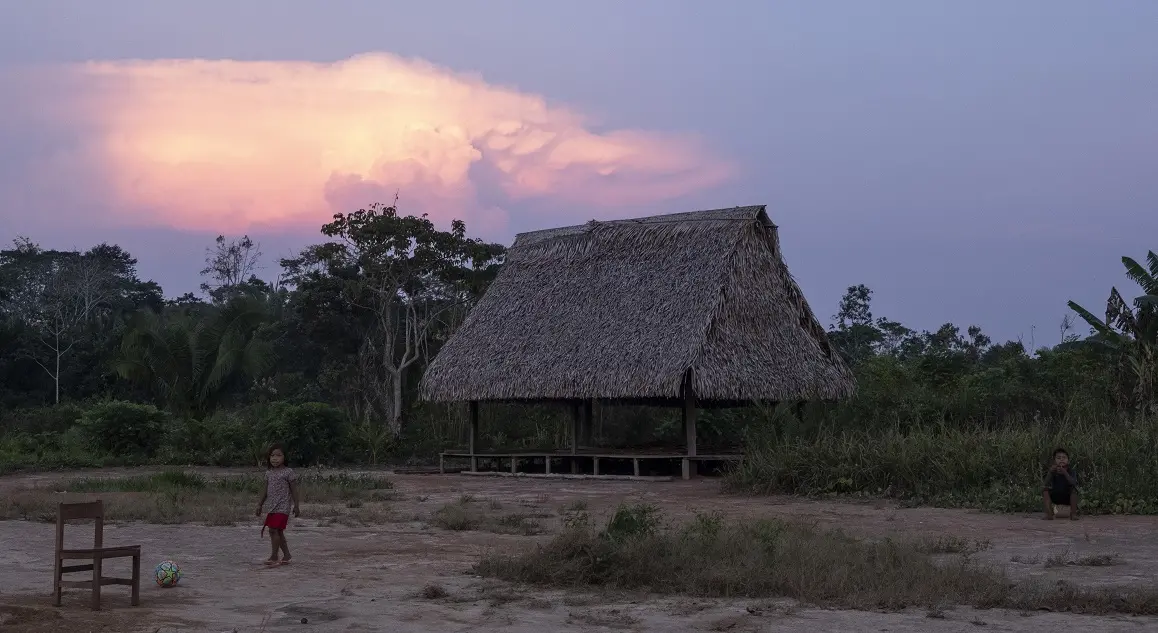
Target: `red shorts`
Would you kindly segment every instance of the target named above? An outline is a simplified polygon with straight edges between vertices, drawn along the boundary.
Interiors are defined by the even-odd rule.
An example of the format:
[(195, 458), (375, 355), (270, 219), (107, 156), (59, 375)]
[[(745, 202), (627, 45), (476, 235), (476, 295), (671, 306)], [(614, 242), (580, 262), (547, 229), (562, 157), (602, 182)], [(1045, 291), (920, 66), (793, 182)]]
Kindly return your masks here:
[(268, 513), (263, 526), (272, 529), (285, 530), (288, 524), (289, 515), (281, 513)]

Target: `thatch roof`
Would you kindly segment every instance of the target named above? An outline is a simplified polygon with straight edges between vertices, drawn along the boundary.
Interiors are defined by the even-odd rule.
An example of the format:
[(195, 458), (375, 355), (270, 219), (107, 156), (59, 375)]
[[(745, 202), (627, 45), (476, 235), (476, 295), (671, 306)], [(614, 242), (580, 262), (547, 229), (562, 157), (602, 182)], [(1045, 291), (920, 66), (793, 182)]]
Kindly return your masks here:
[(426, 370), (422, 385), (423, 397), (434, 401), (681, 398), (681, 384), (689, 369), (695, 394), (700, 401), (835, 399), (853, 394), (854, 377), (828, 340), (781, 257), (777, 230), (761, 205), (588, 224), (520, 234), (509, 251), (506, 262), (491, 287)]

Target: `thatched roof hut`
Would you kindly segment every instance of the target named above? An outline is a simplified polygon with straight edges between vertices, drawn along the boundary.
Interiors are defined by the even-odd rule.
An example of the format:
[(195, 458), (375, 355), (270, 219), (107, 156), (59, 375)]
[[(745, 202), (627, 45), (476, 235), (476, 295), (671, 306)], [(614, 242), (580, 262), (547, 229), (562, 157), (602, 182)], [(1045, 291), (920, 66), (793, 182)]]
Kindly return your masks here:
[(830, 400), (850, 396), (855, 388), (853, 376), (827, 338), (782, 259), (777, 229), (761, 205), (588, 224), (519, 234), (508, 253), (507, 262), (483, 298), (429, 366), (422, 383), (422, 396), (433, 401), (628, 400), (684, 400), (688, 380), (698, 402)]

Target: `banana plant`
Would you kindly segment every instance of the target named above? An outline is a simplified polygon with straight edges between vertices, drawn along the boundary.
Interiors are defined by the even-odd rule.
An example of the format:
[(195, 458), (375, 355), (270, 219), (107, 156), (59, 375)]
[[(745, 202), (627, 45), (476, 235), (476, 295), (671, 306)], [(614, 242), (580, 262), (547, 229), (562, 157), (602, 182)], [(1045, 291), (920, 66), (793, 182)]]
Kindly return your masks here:
[(1135, 378), (1134, 401), (1145, 412), (1158, 412), (1155, 388), (1158, 369), (1158, 254), (1151, 250), (1146, 257), (1146, 267), (1130, 257), (1121, 258), (1128, 278), (1138, 284), (1143, 293), (1130, 302), (1125, 299), (1116, 287), (1112, 288), (1107, 302), (1105, 319), (1100, 319), (1088, 310), (1073, 301), (1068, 302), (1069, 307), (1091, 326), (1095, 333), (1097, 341), (1118, 352), (1123, 364)]
[(171, 319), (145, 311), (137, 315), (122, 340), (120, 352), (113, 367), (121, 377), (146, 387), (171, 411), (198, 416), (210, 412), (228, 385), (235, 379), (258, 379), (271, 365), (274, 355), (271, 343), (259, 336), (258, 329), (270, 319), (268, 306), (259, 299), (244, 296), (234, 298), (221, 308), (199, 319), (190, 317)]

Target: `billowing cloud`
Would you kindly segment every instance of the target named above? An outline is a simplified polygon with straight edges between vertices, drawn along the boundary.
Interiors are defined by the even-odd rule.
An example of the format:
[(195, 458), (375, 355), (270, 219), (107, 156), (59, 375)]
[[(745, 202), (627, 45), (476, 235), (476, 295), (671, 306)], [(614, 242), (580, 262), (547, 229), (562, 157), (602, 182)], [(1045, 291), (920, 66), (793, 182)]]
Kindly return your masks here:
[(94, 196), (117, 221), (192, 230), (231, 231), (316, 227), (337, 211), (348, 211), (401, 194), (405, 212), (425, 212), (442, 221), (456, 216), (493, 231), (505, 223), (504, 205), (531, 202), (549, 212), (553, 205), (625, 206), (663, 201), (719, 184), (730, 177), (732, 169), (692, 137), (639, 130), (592, 131), (592, 124), (571, 108), (550, 104), (541, 96), (488, 84), (482, 79), (415, 60), (374, 53), (333, 63), (190, 60), (102, 61), (19, 73), (21, 94), (25, 113), (46, 125), (68, 127), (76, 132), (52, 152), (28, 159), (20, 185), (30, 197), (68, 183), (87, 182), (85, 196)]

